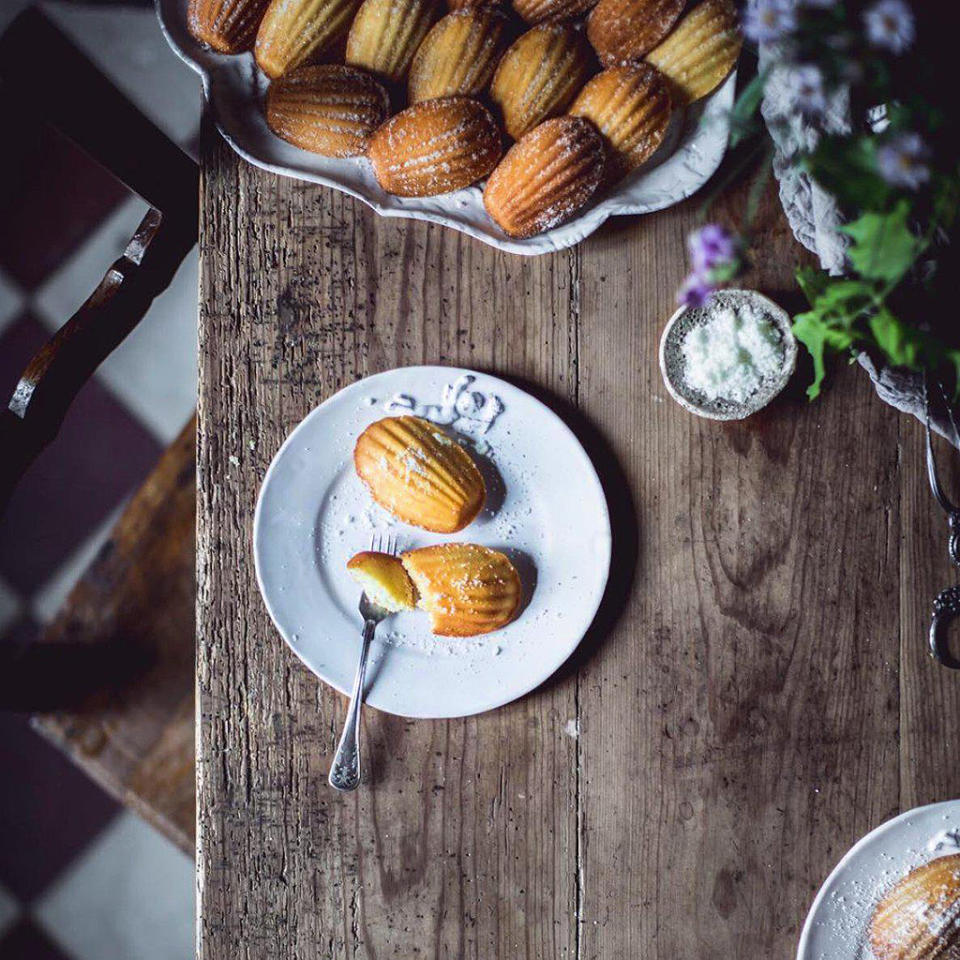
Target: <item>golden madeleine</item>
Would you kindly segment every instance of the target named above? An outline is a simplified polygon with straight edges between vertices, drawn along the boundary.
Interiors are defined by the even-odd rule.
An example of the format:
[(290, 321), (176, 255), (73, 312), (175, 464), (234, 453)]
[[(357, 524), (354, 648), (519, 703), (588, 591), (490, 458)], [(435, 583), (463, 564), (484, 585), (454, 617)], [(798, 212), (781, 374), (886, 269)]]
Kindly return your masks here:
[(187, 19), (188, 28), (193, 37), (220, 53), (235, 54), (251, 49), (268, 0), (189, 0)]
[(502, 57), (492, 80), (490, 94), (503, 119), (504, 128), (510, 137), (517, 140), (543, 120), (565, 111), (587, 79), (592, 69), (592, 55), (581, 34), (571, 24), (543, 23), (535, 26), (518, 38)]
[(445, 97), (414, 104), (388, 120), (371, 137), (368, 152), (376, 178), (385, 191), (401, 196), (431, 196), (461, 189), (487, 176), (499, 160), (502, 150), (500, 132), (490, 112), (478, 101), (464, 97)]
[(347, 41), (346, 64), (366, 69), (394, 85), (404, 81), (414, 55), (439, 14), (435, 0), (364, 0), (351, 26)]
[(518, 15), (529, 24), (534, 24), (547, 20), (565, 20), (579, 17), (586, 13), (596, 4), (597, 0), (513, 0), (512, 6)]
[(672, 84), (674, 100), (679, 104), (687, 104), (708, 95), (724, 81), (736, 64), (742, 47), (742, 39), (736, 8), (731, 0), (704, 0), (690, 11), (663, 42), (647, 54), (646, 60), (660, 70)]
[(461, 530), (474, 520), (482, 507), (486, 493), (482, 476), (468, 453), (434, 424), (418, 417), (404, 416), (380, 419), (365, 429), (355, 444), (354, 461), (357, 474), (368, 488), (374, 500), (400, 520), (433, 532), (452, 533)]
[(571, 217), (588, 202), (603, 179), (605, 161), (603, 139), (592, 123), (581, 117), (566, 116), (545, 121), (521, 138), (507, 153), (488, 180), (483, 195), (485, 209), (507, 235), (518, 238), (529, 237), (558, 225)]
[(447, 0), (447, 6), (450, 11), (454, 11), (472, 9), (477, 9), (485, 7), (499, 7), (501, 4), (501, 0)]
[(661, 143), (669, 125), (672, 109), (668, 84), (656, 68), (642, 63), (611, 67), (592, 78), (582, 90), (570, 108), (569, 113), (590, 120), (604, 137), (607, 150), (606, 165), (606, 179), (609, 184), (638, 167), (654, 153)]
[(685, 4), (684, 0), (599, 0), (587, 20), (587, 35), (603, 66), (610, 66), (640, 59), (665, 38), (679, 17)]
[(451, 95), (479, 96), (487, 89), (505, 45), (506, 19), (501, 12), (488, 8), (465, 10), (450, 13), (434, 25), (418, 49), (410, 67), (408, 83), (408, 98), (411, 103)]
[(254, 49), (257, 63), (269, 77), (276, 78), (330, 50), (344, 38), (361, 0), (271, 0), (260, 24)]
[(351, 558), (346, 565), (350, 574), (361, 586), (369, 599), (375, 604), (390, 612), (415, 609), (419, 596), (413, 582), (407, 573), (400, 559), (392, 554), (375, 551), (362, 551)]
[(506, 626), (516, 615), (523, 594), (520, 578), (511, 561), (501, 552), (475, 544), (445, 543), (407, 552), (401, 555), (401, 561), (419, 593), (419, 607), (430, 614), (433, 633), (440, 636), (467, 637), (488, 633)]
[(870, 924), (869, 939), (873, 960), (960, 960), (960, 853), (938, 858), (912, 871), (892, 888), (880, 901), (876, 907)]
[(336, 65), (307, 65), (271, 82), (266, 95), (265, 112), (267, 122), (272, 131), (285, 140), (301, 148), (324, 156), (337, 157), (352, 157), (364, 154), (371, 134), (382, 124), (389, 114), (389, 97), (384, 87), (368, 74), (354, 68)]

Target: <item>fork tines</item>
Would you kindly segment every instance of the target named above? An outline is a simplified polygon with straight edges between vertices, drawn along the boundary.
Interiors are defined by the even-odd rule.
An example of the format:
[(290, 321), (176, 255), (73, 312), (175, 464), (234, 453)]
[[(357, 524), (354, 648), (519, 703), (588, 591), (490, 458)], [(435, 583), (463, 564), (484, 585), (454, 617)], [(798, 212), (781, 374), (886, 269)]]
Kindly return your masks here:
[(398, 553), (398, 542), (396, 537), (392, 535), (384, 536), (379, 532), (372, 535), (370, 550), (373, 552), (377, 552), (395, 555)]

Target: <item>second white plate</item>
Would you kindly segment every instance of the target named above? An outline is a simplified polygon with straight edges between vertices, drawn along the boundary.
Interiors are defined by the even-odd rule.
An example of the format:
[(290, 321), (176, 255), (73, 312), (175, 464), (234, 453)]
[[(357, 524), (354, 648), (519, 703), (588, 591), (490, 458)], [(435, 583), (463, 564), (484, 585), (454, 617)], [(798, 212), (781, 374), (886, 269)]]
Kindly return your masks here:
[[(406, 367), (375, 375), (341, 390), (310, 413), (288, 437), (267, 472), (258, 501), (254, 527), (254, 554), (258, 579), (268, 609), (281, 635), (308, 667), (342, 693), (351, 689), (360, 648), (359, 588), (345, 570), (346, 561), (378, 533), (395, 535), (404, 549), (450, 540), (478, 542), (508, 552), (521, 574), (528, 602), (517, 619), (503, 630), (474, 639), (433, 638), (426, 615), (412, 612), (395, 615), (380, 625), (371, 655), (366, 702), (377, 709), (409, 717), (454, 717), (486, 711), (520, 697), (547, 679), (571, 655), (595, 617), (608, 579), (612, 534), (605, 497), (592, 463), (571, 430), (548, 407), (514, 385), (485, 374), (447, 367)], [(485, 437), (490, 449), (479, 461), (487, 482), (488, 499), (480, 518), (459, 534), (446, 538), (396, 522), (374, 504), (353, 468), (352, 453), (357, 436), (367, 425), (387, 414), (383, 405), (399, 393), (425, 403), (439, 403), (444, 387), (464, 376), (474, 376), (468, 392), (499, 396), (504, 408)]]

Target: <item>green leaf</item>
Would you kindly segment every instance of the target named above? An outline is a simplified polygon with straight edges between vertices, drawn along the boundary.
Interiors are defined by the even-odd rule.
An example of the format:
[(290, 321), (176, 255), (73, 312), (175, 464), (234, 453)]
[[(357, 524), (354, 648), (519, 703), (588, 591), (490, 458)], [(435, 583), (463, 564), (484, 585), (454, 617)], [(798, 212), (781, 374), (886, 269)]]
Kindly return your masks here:
[(923, 335), (915, 328), (910, 327), (884, 307), (869, 319), (869, 327), (880, 350), (884, 353), (891, 364), (916, 369), (925, 347)]
[(762, 98), (765, 82), (769, 71), (764, 71), (757, 74), (742, 90), (729, 114), (730, 132), (730, 149), (732, 149), (758, 129), (757, 113)]
[(836, 135), (822, 138), (813, 152), (803, 158), (803, 166), (818, 183), (838, 199), (842, 206), (853, 210), (879, 209), (884, 206), (890, 194), (890, 188), (877, 172), (876, 157), (876, 138), (867, 135), (853, 136)]
[(883, 213), (868, 212), (839, 230), (854, 239), (847, 253), (853, 268), (864, 278), (895, 284), (905, 275), (912, 265), (922, 246), (921, 240), (910, 231), (907, 221), (910, 211), (909, 201), (901, 199), (891, 211)]
[(795, 337), (806, 347), (812, 358), (814, 369), (814, 380), (807, 389), (807, 395), (812, 401), (819, 395), (826, 372), (826, 354), (848, 349), (856, 342), (857, 336), (854, 331), (835, 328), (825, 321), (816, 309), (796, 316), (792, 326)]
[(830, 276), (823, 270), (812, 267), (805, 267), (797, 270), (796, 277), (798, 284), (812, 307), (816, 300), (830, 282)]

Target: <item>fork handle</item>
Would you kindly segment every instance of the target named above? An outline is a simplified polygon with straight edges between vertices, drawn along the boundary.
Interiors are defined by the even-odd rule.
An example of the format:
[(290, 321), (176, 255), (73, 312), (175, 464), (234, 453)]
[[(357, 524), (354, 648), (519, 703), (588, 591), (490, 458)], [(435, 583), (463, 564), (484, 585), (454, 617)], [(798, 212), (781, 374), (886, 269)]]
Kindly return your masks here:
[(376, 626), (376, 621), (368, 620), (364, 623), (362, 646), (353, 689), (343, 731), (331, 767), (328, 779), (329, 784), (337, 790), (347, 792), (357, 789), (361, 780), (360, 739), (360, 719), (363, 700), (364, 681), (369, 650)]

